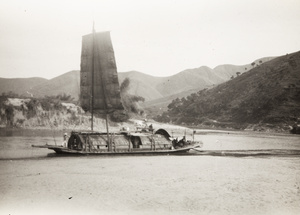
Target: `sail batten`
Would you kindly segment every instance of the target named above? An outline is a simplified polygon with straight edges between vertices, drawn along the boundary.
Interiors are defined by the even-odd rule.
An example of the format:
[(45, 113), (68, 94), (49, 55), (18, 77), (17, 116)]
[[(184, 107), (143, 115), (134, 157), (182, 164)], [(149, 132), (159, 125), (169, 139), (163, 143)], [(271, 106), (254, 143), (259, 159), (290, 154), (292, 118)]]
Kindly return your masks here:
[[(120, 90), (115, 59), (114, 52), (110, 36), (110, 32), (100, 32), (83, 36), (82, 41), (81, 66), (80, 76), (81, 76), (80, 86), (81, 92), (80, 99), (82, 108), (87, 111), (92, 109), (101, 113), (109, 113), (118, 110), (123, 110), (120, 94)], [(94, 93), (91, 92), (93, 88)], [(92, 100), (92, 95), (93, 97), (93, 103)]]

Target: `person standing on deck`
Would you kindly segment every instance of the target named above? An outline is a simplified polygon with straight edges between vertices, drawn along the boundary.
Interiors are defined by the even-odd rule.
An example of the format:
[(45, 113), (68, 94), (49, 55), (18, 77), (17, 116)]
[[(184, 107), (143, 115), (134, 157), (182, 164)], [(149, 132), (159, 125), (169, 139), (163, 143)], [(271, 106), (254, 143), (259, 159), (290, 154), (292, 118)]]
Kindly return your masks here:
[(67, 147), (68, 136), (67, 133), (64, 133), (62, 146), (65, 147)]

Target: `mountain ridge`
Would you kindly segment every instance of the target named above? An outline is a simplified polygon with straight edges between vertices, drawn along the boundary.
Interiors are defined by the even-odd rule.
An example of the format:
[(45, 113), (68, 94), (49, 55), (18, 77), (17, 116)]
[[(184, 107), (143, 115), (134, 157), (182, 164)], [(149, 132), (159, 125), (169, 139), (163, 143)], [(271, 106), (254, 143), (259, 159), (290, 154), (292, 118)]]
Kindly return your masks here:
[(177, 124), (187, 124), (201, 126), (213, 126), (230, 128), (248, 128), (252, 126), (264, 125), (274, 128), (276, 125), (279, 131), (283, 129), (289, 129), (289, 125), (293, 124), (300, 120), (300, 51), (290, 54), (281, 56), (254, 67), (250, 70), (229, 81), (222, 83), (217, 86), (210, 89), (204, 89), (185, 97), (174, 99), (168, 106), (168, 110), (156, 117), (156, 121), (171, 122)]
[[(171, 76), (161, 77), (153, 76), (136, 71), (120, 72), (118, 74), (120, 84), (126, 78), (130, 78), (130, 86), (129, 93), (138, 96), (144, 97), (146, 101), (150, 101), (162, 99), (166, 97), (172, 97), (172, 95), (180, 94), (186, 92), (202, 89), (216, 85), (228, 80), (238, 72), (241, 74), (246, 71), (245, 68), (250, 68), (251, 64), (239, 66), (224, 64), (225, 65), (220, 65), (212, 69), (206, 66), (202, 66), (197, 68), (187, 69)], [(11, 91), (20, 95), (25, 96), (31, 95), (35, 97), (51, 96), (61, 94), (67, 94), (72, 96), (76, 100), (78, 100), (80, 91), (80, 74), (79, 70), (73, 70), (51, 79), (37, 78), (26, 78), (10, 79), (0, 78), (0, 94), (7, 93)], [(252, 62), (260, 62), (263, 58), (263, 61), (271, 59), (275, 57), (259, 58)]]

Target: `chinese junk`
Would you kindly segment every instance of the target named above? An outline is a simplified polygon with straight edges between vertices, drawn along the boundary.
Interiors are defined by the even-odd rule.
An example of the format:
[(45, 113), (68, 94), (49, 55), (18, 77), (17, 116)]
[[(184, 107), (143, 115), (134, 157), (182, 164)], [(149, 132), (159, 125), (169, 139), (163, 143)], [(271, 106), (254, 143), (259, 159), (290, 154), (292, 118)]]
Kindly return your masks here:
[[(201, 147), (201, 143), (197, 143), (185, 140), (185, 136), (182, 140), (173, 139), (166, 130), (162, 129), (155, 131), (151, 128), (145, 127), (132, 132), (126, 131), (115, 133), (109, 132), (108, 123), (108, 115), (117, 110), (123, 110), (120, 94), (120, 90), (113, 48), (110, 36), (110, 32), (92, 32), (94, 33), (83, 36), (82, 43), (80, 82), (80, 100), (82, 108), (86, 111), (90, 111), (92, 116), (91, 125), (91, 131), (87, 132), (72, 132), (65, 146), (47, 145), (33, 147), (47, 148), (53, 150), (58, 153), (65, 154), (121, 155), (142, 154), (179, 154), (188, 152), (189, 150)], [(93, 131), (93, 119), (94, 113), (106, 115), (106, 132), (97, 132)]]

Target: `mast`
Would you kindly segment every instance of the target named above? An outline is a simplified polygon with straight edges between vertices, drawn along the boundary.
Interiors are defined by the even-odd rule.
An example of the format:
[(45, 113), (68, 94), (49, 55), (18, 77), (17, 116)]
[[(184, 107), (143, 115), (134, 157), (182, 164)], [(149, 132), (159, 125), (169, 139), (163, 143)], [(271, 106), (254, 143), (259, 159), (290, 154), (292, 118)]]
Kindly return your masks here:
[[(96, 56), (95, 49), (95, 34), (94, 21), (93, 24), (93, 37), (92, 54), (93, 52), (92, 61), (92, 94), (91, 117), (92, 115), (91, 128), (93, 132), (93, 124), (94, 106), (94, 82), (95, 76), (94, 78), (95, 68), (95, 54)], [(106, 83), (102, 83), (102, 91), (104, 92), (103, 96), (104, 96), (105, 117), (106, 125), (107, 137), (108, 151), (111, 151), (112, 147), (111, 146), (111, 139), (109, 133), (108, 113), (108, 106), (106, 100), (106, 95), (104, 86), (105, 84)], [(103, 82), (103, 76), (101, 72), (101, 79)]]
[(106, 123), (107, 137), (108, 147), (108, 151), (112, 151), (112, 144), (111, 139), (109, 133), (108, 118), (108, 114), (106, 111)]
[[(106, 83), (105, 82), (104, 78), (103, 77), (103, 73), (100, 73), (101, 78), (102, 82), (101, 87), (103, 92), (104, 102), (103, 101), (104, 105), (104, 109), (106, 125), (107, 138), (108, 150), (109, 151), (111, 151), (112, 147), (111, 146), (111, 139), (109, 135), (109, 130), (108, 115), (109, 109), (108, 111), (107, 96), (107, 92), (105, 87), (104, 87)], [(99, 62), (99, 59), (98, 60)]]
[(91, 101), (92, 99), (91, 104), (91, 130), (93, 133), (93, 125), (94, 109), (94, 64), (95, 60), (94, 59), (95, 55), (94, 50), (95, 50), (94, 48), (95, 44), (94, 40), (95, 42), (95, 34), (94, 21), (93, 24), (93, 28), (92, 32), (93, 36), (92, 43), (92, 82), (91, 80), (92, 84), (91, 89), (92, 93), (91, 98), (92, 96)]
[(91, 129), (93, 132), (93, 120), (95, 113), (103, 114), (106, 124), (107, 137), (108, 147), (111, 152), (112, 148), (111, 137), (109, 133), (109, 114), (117, 110), (124, 110), (121, 100), (120, 93), (120, 89), (114, 53), (109, 32), (96, 32), (94, 28), (94, 22), (93, 25), (93, 33), (83, 36), (82, 41), (81, 63), (80, 78), (80, 99), (81, 107), (86, 111), (90, 111), (92, 120), (91, 121)]

